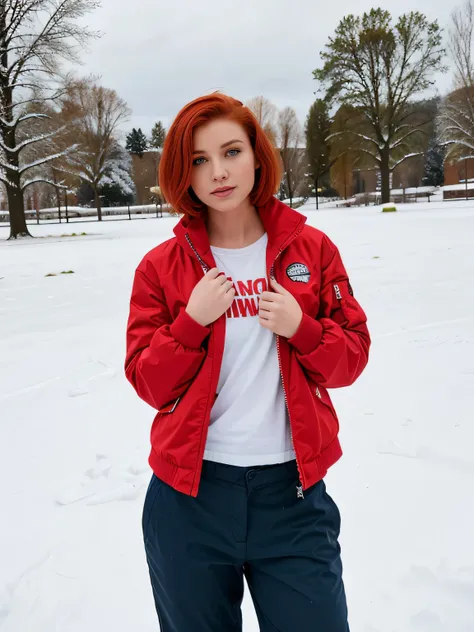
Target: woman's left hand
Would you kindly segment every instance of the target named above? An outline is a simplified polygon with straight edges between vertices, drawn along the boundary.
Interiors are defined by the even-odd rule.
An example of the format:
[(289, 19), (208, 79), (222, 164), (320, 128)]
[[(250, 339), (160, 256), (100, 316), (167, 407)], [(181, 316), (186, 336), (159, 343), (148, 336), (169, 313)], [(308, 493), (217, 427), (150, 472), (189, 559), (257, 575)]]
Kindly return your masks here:
[(297, 301), (292, 294), (274, 280), (270, 280), (271, 285), (275, 291), (271, 292), (265, 291), (260, 295), (259, 308), (259, 321), (262, 326), (276, 334), (290, 339), (296, 332), (302, 320), (303, 313)]

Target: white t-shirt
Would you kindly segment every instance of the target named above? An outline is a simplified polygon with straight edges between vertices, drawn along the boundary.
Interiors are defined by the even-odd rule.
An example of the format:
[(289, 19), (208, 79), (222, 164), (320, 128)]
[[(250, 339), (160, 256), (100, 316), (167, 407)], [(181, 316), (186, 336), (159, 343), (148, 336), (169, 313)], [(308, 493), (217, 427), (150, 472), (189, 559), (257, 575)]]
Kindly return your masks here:
[(239, 466), (265, 465), (286, 462), (295, 458), (292, 443), (277, 354), (275, 335), (260, 325), (258, 318), (258, 296), (267, 289), (266, 266), (266, 248), (268, 239), (265, 233), (256, 243), (241, 249), (228, 249), (211, 247), (217, 266), (234, 284), (236, 291), (235, 300), (227, 312), (225, 348), (218, 386), (218, 395), (211, 412), (210, 424), (204, 458), (216, 462)]

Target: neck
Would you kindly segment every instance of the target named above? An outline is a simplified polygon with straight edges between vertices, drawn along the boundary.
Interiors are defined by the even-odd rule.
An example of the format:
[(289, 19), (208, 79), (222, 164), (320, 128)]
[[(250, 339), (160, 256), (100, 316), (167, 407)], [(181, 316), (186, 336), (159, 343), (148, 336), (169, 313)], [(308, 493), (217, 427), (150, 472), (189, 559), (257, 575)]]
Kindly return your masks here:
[(206, 224), (210, 245), (218, 247), (236, 249), (245, 247), (257, 241), (265, 232), (261, 219), (255, 207), (248, 200), (247, 199), (242, 205), (231, 211), (223, 212), (208, 208)]

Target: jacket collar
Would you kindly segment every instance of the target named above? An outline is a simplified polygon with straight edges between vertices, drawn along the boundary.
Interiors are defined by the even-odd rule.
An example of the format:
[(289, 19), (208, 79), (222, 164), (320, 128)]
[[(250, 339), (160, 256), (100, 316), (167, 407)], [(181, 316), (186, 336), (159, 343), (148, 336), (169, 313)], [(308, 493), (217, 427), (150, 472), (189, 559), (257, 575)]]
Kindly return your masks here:
[[(273, 196), (267, 203), (257, 208), (268, 237), (267, 256), (273, 260), (279, 252), (283, 250), (302, 229), (306, 221), (306, 217), (291, 208)], [(194, 257), (199, 256), (209, 268), (214, 264), (204, 219), (203, 215), (190, 219), (183, 217), (173, 229), (179, 243), (188, 254)]]

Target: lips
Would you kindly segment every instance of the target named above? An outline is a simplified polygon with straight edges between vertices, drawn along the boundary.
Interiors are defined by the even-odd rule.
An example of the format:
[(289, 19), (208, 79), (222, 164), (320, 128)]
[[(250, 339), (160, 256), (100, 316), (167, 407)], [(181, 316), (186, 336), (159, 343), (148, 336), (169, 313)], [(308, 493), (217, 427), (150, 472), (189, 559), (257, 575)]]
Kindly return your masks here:
[(223, 187), (221, 188), (216, 190), (211, 193), (216, 196), (221, 198), (228, 197), (232, 193), (235, 188), (236, 187)]

